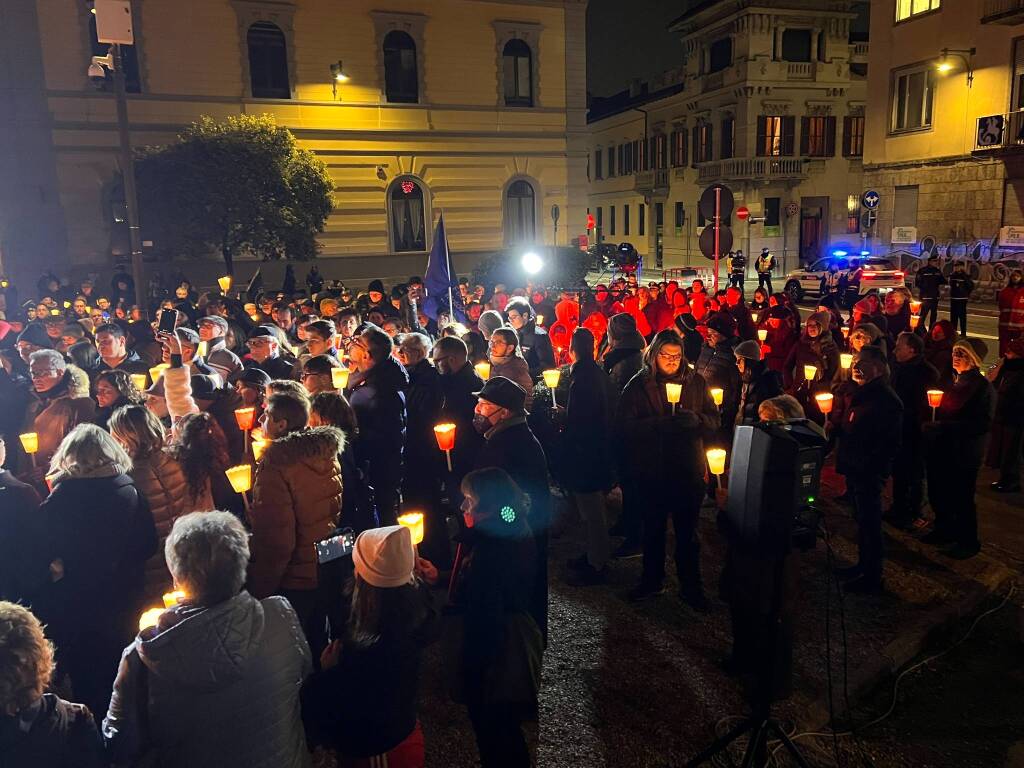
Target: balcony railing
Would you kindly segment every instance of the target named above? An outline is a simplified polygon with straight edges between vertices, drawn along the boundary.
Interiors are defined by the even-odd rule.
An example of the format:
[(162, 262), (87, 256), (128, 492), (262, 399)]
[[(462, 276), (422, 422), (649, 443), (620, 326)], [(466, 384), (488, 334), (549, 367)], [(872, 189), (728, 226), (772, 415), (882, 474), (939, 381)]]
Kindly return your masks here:
[(789, 79), (814, 79), (814, 63), (810, 62), (789, 62), (787, 74)]
[(705, 92), (717, 89), (722, 87), (724, 83), (724, 70), (704, 75), (702, 86), (702, 92)]
[(985, 116), (977, 118), (975, 137), (974, 153), (994, 153), (1008, 150), (1019, 151), (1024, 150), (1024, 109), (1000, 115)]
[(719, 180), (766, 180), (801, 179), (807, 176), (803, 158), (738, 158), (707, 163), (698, 165), (698, 182), (707, 182)]
[(1024, 0), (984, 0), (982, 11), (982, 23), (1013, 25), (1024, 22)]
[(637, 193), (644, 194), (667, 194), (670, 184), (669, 180), (670, 176), (670, 169), (657, 169), (637, 173), (634, 178), (634, 189)]
[(869, 54), (869, 43), (865, 42), (858, 42), (850, 45), (849, 47), (850, 63), (867, 63)]

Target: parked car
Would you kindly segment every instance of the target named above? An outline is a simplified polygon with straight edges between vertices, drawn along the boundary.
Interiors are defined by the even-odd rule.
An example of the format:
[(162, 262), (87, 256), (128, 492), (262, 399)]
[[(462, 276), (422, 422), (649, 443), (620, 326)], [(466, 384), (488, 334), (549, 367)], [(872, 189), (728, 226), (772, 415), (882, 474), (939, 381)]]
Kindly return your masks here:
[(859, 257), (832, 256), (820, 259), (800, 269), (793, 271), (786, 275), (784, 290), (795, 301), (801, 300), (806, 296), (821, 296), (821, 280), (832, 263), (836, 264), (841, 274), (845, 276), (847, 289), (842, 301), (849, 306), (860, 297), (869, 293), (882, 293), (905, 285), (905, 274), (898, 262), (890, 258), (870, 256)]

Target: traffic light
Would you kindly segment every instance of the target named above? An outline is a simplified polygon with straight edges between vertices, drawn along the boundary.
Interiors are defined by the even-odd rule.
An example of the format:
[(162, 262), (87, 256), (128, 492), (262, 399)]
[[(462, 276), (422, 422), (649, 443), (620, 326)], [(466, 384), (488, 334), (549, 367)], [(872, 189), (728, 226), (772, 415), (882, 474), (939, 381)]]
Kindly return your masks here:
[(588, 213), (586, 221), (587, 223), (587, 231), (596, 229), (596, 224), (595, 215)]

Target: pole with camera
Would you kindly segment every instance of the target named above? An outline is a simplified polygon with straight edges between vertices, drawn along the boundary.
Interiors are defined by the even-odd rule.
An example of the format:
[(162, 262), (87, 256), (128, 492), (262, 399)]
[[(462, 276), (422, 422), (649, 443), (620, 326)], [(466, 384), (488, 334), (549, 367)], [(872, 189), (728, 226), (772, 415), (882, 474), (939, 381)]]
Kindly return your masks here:
[(145, 312), (145, 290), (141, 235), (139, 220), (136, 183), (127, 109), (127, 92), (122, 45), (134, 45), (134, 40), (130, 0), (96, 0), (93, 9), (96, 19), (97, 42), (111, 45), (107, 56), (93, 56), (88, 71), (88, 76), (95, 81), (105, 82), (108, 69), (112, 75), (114, 86), (119, 142), (119, 150), (130, 242), (132, 278), (134, 282), (136, 304)]

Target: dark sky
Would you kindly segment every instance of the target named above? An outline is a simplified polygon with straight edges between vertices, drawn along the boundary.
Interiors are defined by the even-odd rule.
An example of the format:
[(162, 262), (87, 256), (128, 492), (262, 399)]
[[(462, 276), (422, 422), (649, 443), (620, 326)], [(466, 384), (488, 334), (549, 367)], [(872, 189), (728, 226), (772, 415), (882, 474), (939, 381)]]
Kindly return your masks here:
[(588, 91), (594, 96), (608, 96), (627, 88), (631, 79), (649, 80), (666, 70), (678, 67), (682, 60), (682, 48), (677, 34), (666, 32), (668, 23), (682, 14), (687, 4), (687, 0), (590, 0), (587, 12), (587, 69)]

